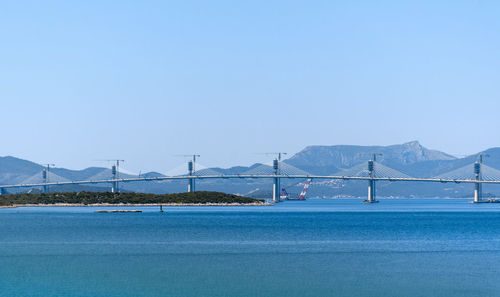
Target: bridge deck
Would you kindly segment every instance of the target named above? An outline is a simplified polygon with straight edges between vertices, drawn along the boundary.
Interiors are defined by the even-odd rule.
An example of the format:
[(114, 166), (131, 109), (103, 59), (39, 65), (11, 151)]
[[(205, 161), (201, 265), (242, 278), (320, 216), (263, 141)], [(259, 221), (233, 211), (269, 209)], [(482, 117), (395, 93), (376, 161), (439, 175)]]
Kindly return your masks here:
[(408, 182), (430, 182), (453, 183), (470, 183), (493, 184), (500, 184), (500, 180), (487, 180), (465, 179), (434, 178), (392, 177), (371, 177), (349, 176), (310, 175), (210, 175), (202, 176), (196, 175), (192, 176), (184, 175), (182, 176), (154, 177), (139, 178), (125, 178), (113, 179), (91, 180), (55, 182), (41, 183), (24, 184), (4, 185), (0, 185), (0, 188), (19, 188), (36, 187), (60, 185), (93, 184), (123, 182), (140, 182), (170, 180), (208, 179), (271, 179), (275, 178), (288, 179), (304, 178), (305, 179), (321, 179), (344, 180), (365, 180), (384, 181), (397, 182), (401, 181)]

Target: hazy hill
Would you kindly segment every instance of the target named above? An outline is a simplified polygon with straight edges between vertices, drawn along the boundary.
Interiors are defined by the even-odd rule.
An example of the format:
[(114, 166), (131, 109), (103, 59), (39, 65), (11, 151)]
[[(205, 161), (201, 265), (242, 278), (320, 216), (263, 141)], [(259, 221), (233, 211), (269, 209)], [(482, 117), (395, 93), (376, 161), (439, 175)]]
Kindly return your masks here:
[(413, 164), (428, 161), (436, 161), (457, 160), (452, 156), (442, 152), (425, 148), (417, 140), (403, 144), (386, 146), (362, 146), (346, 145), (324, 146), (309, 146), (285, 161), (287, 163), (296, 167), (314, 174), (333, 174), (341, 170), (355, 166), (372, 158), (372, 154), (376, 154), (377, 161), (390, 167), (396, 167), (400, 169)]
[(0, 157), (0, 184), (15, 184), (20, 183), (24, 180), (29, 178), (38, 172), (41, 172), (43, 168), (42, 166), (30, 161), (24, 160), (10, 156)]
[[(466, 173), (473, 170), (463, 166), (469, 166), (478, 159), (477, 154), (462, 158), (457, 158), (446, 153), (426, 148), (416, 141), (401, 144), (386, 146), (363, 146), (345, 145), (323, 146), (309, 146), (283, 162), (283, 168), (292, 166), (309, 173), (323, 175), (345, 173), (356, 168), (364, 168), (373, 153), (377, 154), (377, 161), (383, 165), (414, 177), (433, 177), (452, 172)], [(427, 197), (460, 196), (470, 196), (473, 189), (471, 185), (434, 183), (388, 182), (379, 182), (377, 188), (377, 195), (384, 196), (410, 197), (415, 196)], [(226, 180), (209, 179), (197, 181), (197, 190), (221, 191), (258, 197), (271, 196), (272, 180), (246, 180), (248, 179)], [(0, 184), (13, 184), (41, 182), (43, 166), (29, 161), (9, 156), (0, 158)], [(366, 195), (366, 182), (356, 181), (314, 180), (309, 192), (310, 196), (325, 197), (361, 197)], [(68, 181), (107, 179), (111, 178), (110, 168), (90, 167), (82, 170), (73, 170), (62, 168), (52, 168), (50, 177), (52, 181)], [(124, 191), (131, 191), (157, 193), (185, 192), (188, 181), (176, 180), (174, 181), (157, 181), (122, 183), (119, 187)], [(196, 171), (201, 175), (238, 174), (267, 170), (271, 172), (271, 167), (260, 164), (249, 166), (237, 166), (229, 168), (207, 168)], [(492, 148), (483, 152), (485, 165), (500, 170), (500, 148)], [(77, 191), (82, 190), (105, 191), (110, 189), (110, 185), (104, 184), (82, 186), (76, 185), (61, 187), (61, 190)], [(304, 184), (304, 180), (283, 180), (282, 184), (291, 195), (297, 196)], [(483, 192), (500, 194), (500, 186), (486, 184)], [(142, 178), (164, 176), (157, 172), (141, 173)], [(119, 177), (138, 177), (121, 173)]]
[[(43, 181), (42, 172), (45, 167), (39, 164), (29, 161), (9, 156), (5, 157), (0, 157), (0, 184), (15, 184), (40, 183)], [(95, 167), (91, 167), (81, 170), (73, 170), (62, 168), (51, 168), (49, 174), (49, 180), (57, 182), (68, 181), (77, 181), (82, 180), (111, 178), (111, 171), (109, 168)], [(122, 177), (132, 177), (125, 174), (121, 174)], [(75, 186), (70, 187), (75, 189)], [(106, 187), (105, 185), (101, 187)]]

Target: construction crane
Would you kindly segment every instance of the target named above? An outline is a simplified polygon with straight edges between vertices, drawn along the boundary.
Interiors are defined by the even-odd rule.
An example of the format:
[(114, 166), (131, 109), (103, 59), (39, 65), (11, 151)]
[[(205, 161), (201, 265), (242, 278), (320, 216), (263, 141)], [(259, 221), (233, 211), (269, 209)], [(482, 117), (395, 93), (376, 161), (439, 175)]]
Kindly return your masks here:
[(298, 198), (292, 198), (287, 192), (285, 188), (282, 188), (282, 193), (280, 199), (283, 200), (306, 200), (305, 197), (308, 189), (311, 183), (311, 179), (307, 179), (303, 189), (299, 195)]
[[(188, 172), (189, 176), (194, 176), (196, 171), (195, 170), (196, 158), (201, 156), (197, 154), (191, 154), (189, 155), (178, 155), (176, 156), (185, 157), (192, 157), (192, 160), (188, 162)], [(188, 192), (194, 192), (195, 190), (195, 180), (192, 178), (190, 178), (188, 182)]]
[(286, 155), (288, 153), (282, 152), (268, 152), (266, 153), (261, 153), (259, 154), (266, 155), (278, 155), (276, 156), (278, 157), (273, 160), (273, 169), (275, 177), (273, 183), (273, 201), (275, 202), (279, 202), (281, 196), (283, 196), (281, 192), (279, 191), (281, 188), (280, 183), (280, 179), (278, 176), (280, 173), (280, 169), (281, 157), (282, 155)]
[(290, 197), (285, 188), (282, 188), (281, 191), (280, 200), (288, 200)]
[(300, 194), (298, 199), (301, 200), (305, 200), (306, 193), (311, 182), (311, 179), (307, 179), (307, 180), (301, 193)]
[(119, 159), (100, 159), (102, 160), (97, 160), (95, 161), (110, 162), (116, 162), (115, 165), (112, 166), (112, 173), (113, 179), (115, 179), (119, 178), (119, 170), (120, 162), (125, 162), (125, 160)]
[[(47, 167), (42, 170), (42, 175), (43, 183), (47, 184), (49, 181), (49, 174), (50, 168), (55, 166), (55, 164), (50, 164), (50, 163), (48, 164), (40, 164), (45, 166), (43, 167)], [(43, 192), (46, 193), (48, 192), (48, 187), (49, 186), (45, 185), (43, 187)]]
[(257, 154), (266, 155), (276, 155), (277, 157), (277, 159), (280, 163), (281, 159), (282, 154), (283, 155), (287, 155), (287, 153), (285, 152), (268, 152), (264, 153), (259, 153)]
[(95, 160), (97, 161), (110, 162), (115, 162), (116, 165), (112, 165), (111, 171), (112, 175), (112, 179), (116, 181), (113, 181), (112, 186), (111, 192), (119, 192), (119, 185), (118, 181), (115, 180), (119, 178), (119, 170), (120, 162), (125, 162), (125, 160), (119, 159), (104, 159), (100, 160)]
[(199, 157), (197, 158), (201, 157), (201, 155), (195, 154), (188, 154), (184, 155), (177, 155), (175, 156), (184, 157), (192, 157), (192, 160), (190, 162), (193, 164), (188, 166), (190, 167), (188, 167), (190, 175), (194, 175), (195, 174), (195, 170), (196, 158)]
[(383, 156), (383, 154), (381, 153), (359, 153), (355, 155), (358, 156), (369, 156), (373, 158), (371, 159), (375, 162), (376, 162), (377, 156)]

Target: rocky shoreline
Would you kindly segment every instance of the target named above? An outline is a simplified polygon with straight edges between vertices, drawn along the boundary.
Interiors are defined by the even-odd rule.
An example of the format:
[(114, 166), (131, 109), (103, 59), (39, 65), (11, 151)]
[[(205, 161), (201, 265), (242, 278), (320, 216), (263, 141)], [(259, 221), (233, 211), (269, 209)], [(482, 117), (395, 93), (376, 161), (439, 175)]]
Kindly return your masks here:
[(98, 203), (92, 204), (74, 203), (65, 203), (43, 204), (20, 204), (8, 205), (0, 206), (0, 208), (7, 208), (30, 207), (116, 207), (137, 206), (141, 207), (148, 206), (269, 206), (274, 204), (263, 202), (255, 202), (253, 203), (155, 203), (135, 204), (131, 204), (119, 203), (115, 204), (109, 203)]
[(121, 193), (99, 192), (62, 192), (31, 194), (27, 193), (13, 194), (9, 194), (0, 196), (0, 207), (43, 207), (60, 206), (64, 207), (73, 206), (79, 207), (88, 206), (158, 206), (162, 205), (169, 206), (231, 206), (254, 205), (264, 205), (268, 204), (264, 200), (251, 198), (227, 193), (202, 191), (197, 192), (162, 194), (154, 194), (127, 192)]

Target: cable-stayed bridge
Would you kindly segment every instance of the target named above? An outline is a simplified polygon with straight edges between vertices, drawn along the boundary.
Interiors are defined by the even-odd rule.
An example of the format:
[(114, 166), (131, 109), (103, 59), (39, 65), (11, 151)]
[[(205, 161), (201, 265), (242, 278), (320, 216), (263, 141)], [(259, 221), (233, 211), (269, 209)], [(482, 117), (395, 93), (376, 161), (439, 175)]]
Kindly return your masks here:
[(368, 184), (367, 198), (364, 202), (376, 202), (376, 183), (380, 181), (397, 182), (429, 182), (474, 184), (474, 202), (482, 202), (482, 184), (500, 184), (500, 171), (482, 163), (482, 160), (434, 177), (413, 177), (373, 160), (373, 159), (340, 171), (332, 175), (315, 175), (276, 159), (271, 164), (260, 164), (249, 169), (223, 174), (216, 170), (208, 168), (201, 168), (197, 171), (194, 170), (194, 162), (189, 160), (186, 174), (178, 174), (166, 176), (117, 178), (116, 169), (112, 168), (111, 175), (109, 179), (101, 174), (87, 180), (69, 180), (52, 174), (50, 183), (45, 170), (39, 175), (32, 176), (25, 183), (8, 185), (0, 185), (0, 194), (6, 194), (6, 189), (27, 188), (41, 188), (46, 192), (49, 186), (107, 184), (112, 184), (112, 191), (117, 191), (119, 183), (163, 181), (170, 180), (186, 180), (188, 191), (196, 191), (196, 180), (211, 179), (271, 179), (273, 183), (273, 201), (277, 202), (280, 200), (281, 184), (282, 179), (338, 180), (365, 180)]

